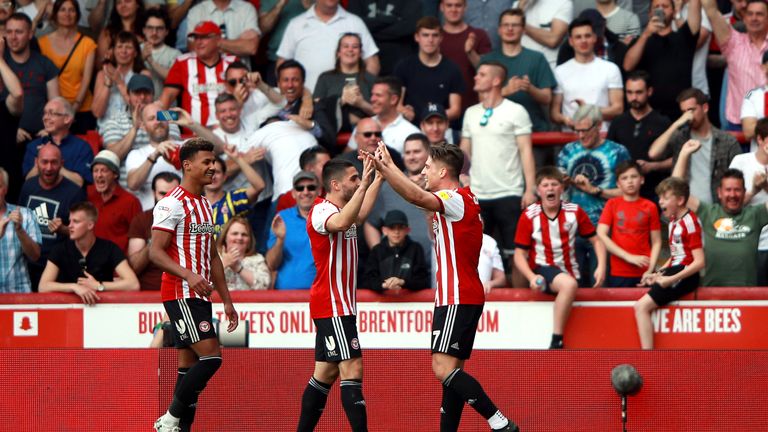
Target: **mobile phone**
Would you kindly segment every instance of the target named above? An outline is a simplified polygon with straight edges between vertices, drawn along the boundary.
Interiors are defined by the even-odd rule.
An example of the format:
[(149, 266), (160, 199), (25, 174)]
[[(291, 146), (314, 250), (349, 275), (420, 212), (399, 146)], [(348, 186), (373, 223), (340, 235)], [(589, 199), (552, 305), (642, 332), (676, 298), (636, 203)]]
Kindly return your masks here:
[(655, 17), (661, 21), (663, 24), (665, 21), (665, 14), (663, 9), (661, 8), (656, 8), (658, 9), (654, 9), (653, 13)]
[(164, 110), (162, 111), (158, 111), (157, 114), (157, 120), (160, 121), (174, 121), (178, 120), (180, 114), (176, 111)]
[(345, 79), (345, 86), (353, 86), (357, 85), (357, 82), (355, 77), (348, 77), (346, 78)]

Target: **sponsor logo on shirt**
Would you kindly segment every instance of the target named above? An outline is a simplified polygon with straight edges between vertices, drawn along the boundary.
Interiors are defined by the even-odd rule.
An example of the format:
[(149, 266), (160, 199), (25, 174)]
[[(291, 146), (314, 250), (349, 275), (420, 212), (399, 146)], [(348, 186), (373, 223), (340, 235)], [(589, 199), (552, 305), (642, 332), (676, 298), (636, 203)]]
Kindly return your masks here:
[(211, 92), (220, 93), (224, 91), (224, 85), (217, 82), (211, 83), (196, 83), (192, 84), (191, 89), (191, 94), (203, 94)]
[(715, 237), (719, 239), (730, 240), (737, 240), (742, 239), (749, 235), (752, 231), (750, 227), (745, 225), (738, 225), (734, 219), (726, 217), (727, 218), (721, 218), (715, 221), (713, 225), (715, 229)]
[(189, 234), (212, 234), (214, 231), (214, 227), (212, 224), (208, 223), (199, 224), (195, 223), (190, 223), (189, 228)]

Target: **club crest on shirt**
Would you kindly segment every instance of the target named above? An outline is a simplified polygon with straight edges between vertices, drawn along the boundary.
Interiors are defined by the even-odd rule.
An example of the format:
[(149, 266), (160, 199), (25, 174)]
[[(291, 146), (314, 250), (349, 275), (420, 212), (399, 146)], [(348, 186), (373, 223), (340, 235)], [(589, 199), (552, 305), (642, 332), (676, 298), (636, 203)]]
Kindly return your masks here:
[(208, 223), (196, 224), (198, 223), (189, 223), (189, 234), (212, 234), (214, 231), (214, 227), (212, 224)]

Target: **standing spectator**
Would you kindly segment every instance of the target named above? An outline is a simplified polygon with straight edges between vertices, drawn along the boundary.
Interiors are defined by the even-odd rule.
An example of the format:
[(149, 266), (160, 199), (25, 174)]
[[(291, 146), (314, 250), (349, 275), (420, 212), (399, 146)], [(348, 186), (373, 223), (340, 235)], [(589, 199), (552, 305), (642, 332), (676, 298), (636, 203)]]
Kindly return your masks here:
[(495, 32), (498, 23), (498, 19), (503, 12), (513, 7), (515, 0), (496, 0), (476, 1), (472, 0), (467, 2), (466, 8), (465, 19), (468, 25), (484, 30), (491, 40), (492, 49), (499, 49), (500, 45), (499, 35)]
[(0, 261), (0, 293), (29, 293), (33, 291), (26, 265), (25, 259), (35, 263), (40, 256), (40, 244), (42, 240), (39, 228), (35, 221), (35, 216), (28, 208), (11, 204), (6, 201), (9, 181), (8, 172), (0, 167), (0, 248), (3, 252)]
[[(750, 90), (744, 97), (742, 102), (740, 116), (742, 128), (745, 138), (751, 140), (750, 147), (750, 151), (755, 151), (757, 144), (755, 129), (758, 120), (766, 117), (766, 86), (760, 86)], [(761, 67), (764, 75), (768, 75), (768, 51), (762, 55), (762, 63)]]
[(192, 115), (193, 120), (205, 126), (211, 126), (215, 124), (215, 108), (214, 103), (216, 96), (224, 90), (224, 74), (229, 64), (233, 63), (237, 58), (231, 55), (222, 55), (219, 50), (222, 35), (220, 27), (211, 21), (203, 21), (198, 24), (190, 34), (194, 53), (185, 54), (176, 59), (168, 74), (160, 101), (161, 105), (167, 110), (181, 94), (181, 107)]
[(481, 57), (491, 51), (491, 42), (485, 30), (468, 25), (465, 20), (465, 14), (467, 7), (467, 0), (440, 0), (440, 10), (443, 16), (442, 39), (440, 46), (441, 53), (459, 67), (464, 83), (464, 91), (461, 95), (461, 113), (465, 112), (467, 108), (478, 102), (477, 95), (472, 89), (474, 85), (474, 77), (476, 70), (480, 63)]
[(221, 37), (218, 47), (225, 54), (241, 57), (246, 64), (250, 64), (249, 57), (256, 54), (261, 34), (258, 24), (256, 9), (250, 2), (242, 0), (203, 0), (194, 5), (189, 11), (187, 17), (187, 28), (195, 28), (202, 22), (212, 22), (221, 29)]
[(405, 0), (388, 0), (384, 2), (377, 0), (350, 0), (348, 4), (349, 12), (360, 17), (366, 25), (379, 49), (379, 59), (381, 67), (379, 73), (384, 76), (393, 73), (393, 68), (399, 60), (413, 54), (415, 50), (414, 42), (412, 37), (417, 20), (421, 17), (430, 14), (423, 14), (421, 1)]
[(263, 34), (267, 36), (268, 43), (266, 49), (266, 53), (268, 61), (265, 79), (270, 85), (274, 85), (276, 81), (276, 63), (278, 59), (277, 52), (288, 24), (292, 19), (305, 12), (312, 4), (312, 0), (260, 0), (259, 5), (259, 11), (258, 24)]
[(417, 23), (414, 38), (419, 46), (418, 54), (407, 57), (401, 60), (395, 68), (394, 73), (401, 81), (405, 88), (405, 117), (415, 124), (419, 124), (421, 112), (426, 109), (429, 103), (439, 103), (446, 107), (447, 116), (450, 121), (456, 121), (461, 115), (461, 95), (464, 91), (464, 84), (461, 73), (457, 65), (441, 54), (440, 49), (442, 38), (442, 30), (439, 20), (434, 17), (422, 17)]
[(526, 21), (525, 34), (522, 40), (522, 46), (543, 53), (553, 71), (555, 70), (558, 49), (564, 39), (566, 32), (570, 33), (569, 24), (573, 18), (573, 2), (566, 0), (519, 0), (517, 7), (525, 11)]
[(88, 186), (87, 193), (88, 199), (100, 214), (94, 229), (96, 236), (112, 242), (118, 246), (123, 253), (127, 252), (129, 227), (132, 219), (142, 212), (141, 203), (134, 195), (124, 190), (118, 183), (120, 171), (120, 161), (117, 155), (109, 150), (103, 150), (96, 155), (91, 165), (95, 184)]
[(0, 140), (3, 156), (0, 160), (0, 168), (5, 168), (10, 178), (11, 183), (7, 184), (10, 199), (16, 200), (21, 184), (22, 174), (20, 169), (22, 160), (23, 150), (18, 144), (19, 117), (23, 115), (24, 105), (24, 91), (21, 83), (8, 61), (13, 62), (12, 55), (7, 58), (3, 55), (5, 41), (0, 38), (0, 76), (0, 89), (5, 90), (0, 93)]
[[(382, 131), (380, 125), (372, 118), (365, 118), (360, 120), (355, 130), (355, 138), (361, 152), (365, 152), (373, 154), (376, 150), (380, 141), (382, 140)], [(358, 152), (346, 152), (336, 158), (346, 160), (353, 164), (360, 174), (362, 172), (364, 162), (358, 158)], [(402, 157), (399, 152), (389, 147), (388, 149), (395, 165), (402, 169), (403, 165)]]
[(506, 69), (499, 63), (484, 63), (479, 67), (475, 80), (475, 91), (479, 94), (481, 103), (469, 108), (465, 114), (462, 132), (461, 149), (470, 157), (472, 164), (469, 172), (472, 183), (472, 189), (478, 199), (484, 224), (484, 232), (495, 237), (501, 246), (502, 253), (506, 260), (511, 260), (514, 252), (516, 222), (519, 217), (521, 209), (535, 202), (535, 167), (532, 150), (531, 135), (531, 121), (523, 107), (502, 97), (501, 90), (507, 75)]
[[(303, 151), (299, 158), (299, 166), (301, 171), (306, 171), (312, 173), (319, 179), (322, 175), (323, 166), (331, 159), (329, 151), (321, 146), (313, 146)], [(296, 201), (293, 195), (293, 188), (291, 190), (282, 194), (278, 199), (276, 210), (278, 212), (296, 205)], [(325, 194), (321, 184), (318, 195), (323, 198)]]
[(74, 0), (56, 0), (53, 5), (51, 20), (55, 27), (53, 32), (38, 39), (41, 54), (50, 59), (59, 70), (58, 82), (61, 96), (73, 105), (75, 116), (72, 128), (72, 133), (81, 134), (96, 127), (95, 118), (91, 112), (92, 95), (89, 88), (94, 72), (95, 58), (97, 46), (91, 38), (78, 32), (78, 22), (81, 16), (80, 8), (78, 2)]
[[(239, 106), (241, 120), (245, 129), (251, 131), (258, 129), (267, 119), (278, 114), (282, 105), (287, 103), (281, 94), (266, 83), (258, 72), (250, 72), (247, 66), (239, 60), (230, 64), (225, 71), (224, 89), (226, 93), (232, 95)], [(302, 108), (311, 108), (311, 98), (302, 98)]]
[(430, 103), (422, 113), (420, 127), (421, 131), (427, 138), (430, 144), (435, 145), (448, 143), (449, 144), (454, 144), (453, 139), (453, 135), (451, 132), (445, 108), (440, 104), (434, 104)]
[[(131, 222), (128, 233), (128, 245), (127, 258), (131, 267), (138, 277), (140, 282), (140, 290), (160, 291), (162, 270), (149, 259), (149, 253), (151, 234), (151, 228), (153, 220), (153, 207), (137, 215)], [(155, 175), (152, 182), (152, 190), (154, 195), (155, 203), (159, 201), (180, 184), (180, 177), (176, 174), (168, 172), (162, 172)]]
[(651, 84), (655, 91), (651, 98), (652, 105), (668, 118), (676, 118), (679, 114), (678, 107), (674, 99), (681, 91), (691, 86), (693, 61), (701, 26), (701, 0), (690, 0), (687, 19), (675, 32), (671, 26), (674, 15), (679, 13), (672, 0), (652, 0), (650, 13), (652, 14), (647, 26), (639, 37), (633, 41), (625, 56), (623, 63), (624, 69), (628, 71), (639, 69), (647, 71), (651, 78)]
[[(606, 28), (613, 33), (623, 41), (627, 40), (628, 36), (633, 38), (639, 35), (641, 31), (641, 27), (639, 17), (632, 11), (619, 5), (617, 0), (596, 0), (590, 7), (594, 6), (606, 22)], [(578, 11), (574, 10), (574, 15), (578, 16), (583, 11)]]
[(380, 68), (377, 46), (361, 18), (348, 12), (339, 5), (339, 0), (318, 0), (307, 11), (291, 20), (286, 29), (277, 52), (278, 57), (277, 65), (291, 58), (308, 67), (306, 79), (306, 85), (312, 92), (320, 74), (333, 68), (334, 50), (334, 44), (343, 33), (355, 33), (360, 35), (362, 40), (362, 56), (365, 62), (367, 71), (373, 75), (378, 75)]
[(37, 287), (49, 253), (54, 245), (64, 240), (68, 234), (69, 209), (73, 204), (85, 201), (86, 197), (81, 187), (69, 180), (62, 173), (62, 154), (60, 148), (52, 144), (46, 144), (41, 147), (35, 160), (36, 169), (39, 174), (26, 180), (21, 190), (19, 198), (19, 204), (31, 210), (37, 223), (42, 236), (42, 245), (40, 257), (36, 262), (29, 262), (28, 268), (33, 289)]
[(71, 129), (75, 116), (73, 108), (63, 97), (55, 97), (46, 104), (43, 113), (43, 119), (45, 135), (32, 141), (27, 145), (22, 168), (23, 173), (26, 179), (38, 174), (37, 167), (33, 164), (41, 146), (50, 143), (60, 148), (64, 164), (61, 174), (81, 187), (86, 183), (91, 184), (93, 180), (90, 165), (94, 155), (89, 144), (74, 135)]
[[(692, 86), (701, 89), (705, 94), (710, 95), (709, 80), (707, 76), (707, 59), (712, 40), (712, 29), (710, 21), (703, 10), (701, 12), (701, 26), (696, 45), (696, 49), (693, 60), (692, 69)], [(689, 8), (689, 0), (682, 0), (682, 6), (679, 7), (679, 13), (675, 13), (675, 18), (671, 24), (674, 31), (678, 30), (687, 20)], [(719, 79), (714, 82), (719, 82)]]
[(683, 113), (663, 134), (656, 139), (649, 150), (649, 158), (658, 160), (667, 150), (667, 146), (671, 146), (674, 163), (676, 164), (683, 146), (688, 139), (694, 139), (700, 142), (702, 150), (694, 153), (690, 160), (690, 170), (686, 169), (690, 176), (685, 178), (689, 181), (692, 196), (696, 197), (704, 203), (712, 203), (718, 200), (717, 186), (721, 176), (728, 168), (733, 158), (742, 151), (735, 138), (729, 134), (713, 126), (708, 119), (707, 113), (709, 109), (708, 98), (699, 89), (691, 88), (680, 93), (677, 98), (679, 108)]
[(141, 56), (144, 62), (146, 69), (150, 71), (154, 86), (154, 94), (159, 95), (162, 93), (163, 85), (174, 62), (181, 55), (180, 51), (166, 44), (165, 41), (170, 29), (170, 19), (165, 9), (159, 8), (150, 8), (145, 14), (145, 18), (143, 30), (144, 41), (141, 45)]
[(98, 45), (96, 63), (96, 68), (100, 70), (103, 63), (115, 60), (115, 40), (121, 32), (128, 32), (138, 37), (142, 37), (142, 30), (141, 26), (144, 21), (145, 6), (143, 0), (115, 0), (106, 26), (99, 34), (97, 43)]
[(640, 190), (640, 195), (647, 199), (657, 201), (654, 189), (659, 182), (670, 175), (672, 165), (672, 158), (671, 151), (667, 151), (659, 160), (648, 160), (648, 152), (653, 142), (668, 128), (671, 123), (669, 119), (652, 108), (649, 102), (649, 98), (655, 90), (650, 85), (650, 77), (645, 71), (634, 71), (628, 74), (625, 84), (625, 95), (629, 108), (612, 121), (606, 138), (612, 141), (620, 143), (626, 147), (632, 159), (636, 161), (645, 179)]
[(562, 125), (569, 130), (574, 127), (574, 114), (578, 108), (587, 104), (595, 105), (599, 108), (601, 116), (601, 132), (607, 131), (609, 121), (623, 112), (623, 97), (621, 72), (615, 64), (595, 56), (594, 47), (597, 39), (591, 21), (582, 19), (572, 21), (568, 29), (569, 35), (569, 44), (574, 48), (574, 58), (559, 66), (554, 70), (557, 84), (551, 106), (551, 119), (554, 123)]
[(507, 281), (504, 267), (501, 255), (496, 240), (487, 234), (483, 234), (483, 240), (478, 265), (478, 273), (486, 295), (490, 294), (493, 288), (503, 287), (507, 285)]
[(224, 270), (227, 285), (230, 290), (265, 290), (269, 288), (271, 280), (270, 272), (263, 256), (256, 252), (256, 242), (249, 221), (241, 216), (234, 216), (223, 227), (217, 241), (217, 246)]
[[(557, 165), (568, 177), (570, 201), (576, 204), (586, 212), (593, 226), (597, 225), (607, 199), (620, 196), (621, 192), (616, 186), (616, 168), (620, 163), (631, 159), (629, 152), (623, 145), (601, 137), (600, 126), (602, 122), (599, 108), (593, 105), (585, 105), (578, 108), (574, 117), (574, 128), (580, 140), (566, 144), (558, 156)], [(576, 258), (580, 267), (584, 270), (579, 286), (585, 287), (594, 285), (589, 275), (598, 264), (600, 251), (593, 250), (592, 245), (580, 238), (576, 242)]]

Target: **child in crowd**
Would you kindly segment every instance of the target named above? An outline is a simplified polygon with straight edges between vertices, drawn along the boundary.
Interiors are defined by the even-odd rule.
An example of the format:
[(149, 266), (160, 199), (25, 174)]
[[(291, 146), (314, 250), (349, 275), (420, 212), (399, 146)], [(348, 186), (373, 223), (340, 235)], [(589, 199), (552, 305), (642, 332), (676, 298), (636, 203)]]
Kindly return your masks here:
[(596, 235), (594, 227), (585, 211), (575, 204), (561, 201), (563, 190), (563, 175), (556, 167), (541, 167), (536, 176), (538, 202), (527, 207), (519, 219), (515, 238), (516, 250), (514, 257), (515, 266), (528, 281), (531, 289), (538, 290), (555, 296), (553, 332), (550, 349), (564, 348), (563, 334), (577, 290), (580, 274), (575, 253), (576, 234), (589, 239), (596, 251), (598, 262), (594, 275), (596, 288), (601, 285), (605, 276), (606, 257), (605, 248)]
[(635, 303), (634, 310), (642, 349), (653, 349), (653, 330), (651, 318), (652, 311), (694, 291), (699, 286), (699, 271), (705, 267), (705, 257), (702, 245), (702, 233), (700, 224), (696, 215), (686, 207), (690, 192), (689, 185), (681, 178), (671, 177), (662, 181), (655, 190), (659, 198), (659, 204), (663, 213), (669, 220), (669, 236), (670, 258), (658, 272), (643, 276), (642, 284), (652, 287), (649, 291)]
[(598, 236), (610, 254), (610, 269), (606, 287), (632, 287), (639, 286), (643, 277), (649, 276), (654, 270), (661, 248), (660, 220), (656, 206), (652, 201), (640, 197), (640, 190), (645, 181), (637, 163), (631, 160), (619, 163), (616, 169), (617, 184), (623, 196), (613, 198), (607, 201), (601, 215), (597, 229)]
[(379, 244), (372, 248), (365, 267), (364, 280), (365, 287), (376, 291), (393, 290), (404, 288), (414, 290), (424, 289), (431, 285), (429, 270), (422, 247), (409, 237), (410, 230), (407, 217), (404, 212), (397, 210), (391, 210), (385, 214), (382, 229), (384, 236)]

